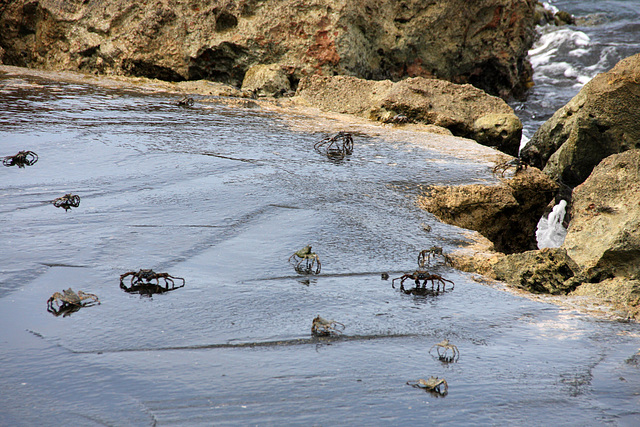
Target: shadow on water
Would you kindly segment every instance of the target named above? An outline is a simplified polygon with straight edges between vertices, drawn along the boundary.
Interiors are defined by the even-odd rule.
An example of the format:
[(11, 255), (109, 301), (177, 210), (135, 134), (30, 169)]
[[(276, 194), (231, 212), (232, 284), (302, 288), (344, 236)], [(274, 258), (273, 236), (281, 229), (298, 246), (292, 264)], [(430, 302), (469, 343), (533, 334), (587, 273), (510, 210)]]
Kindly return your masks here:
[[(640, 377), (637, 364), (625, 362), (638, 352), (638, 325), (604, 322), (482, 285), (471, 276), (442, 265), (432, 271), (455, 283), (455, 290), (435, 295), (405, 295), (380, 276), (386, 272), (391, 279), (415, 270), (417, 253), (436, 244), (447, 252), (467, 241), (463, 230), (440, 223), (413, 203), (420, 185), (484, 182), (494, 179), (485, 160), (434, 149), (436, 135), (228, 106), (198, 99), (192, 108), (177, 108), (169, 97), (0, 75), (0, 136), (4, 151), (34, 150), (39, 162), (26, 170), (0, 169), (0, 222), (4, 230), (0, 247), (0, 382), (3, 392), (2, 425), (41, 424), (53, 419), (71, 423), (216, 425), (259, 424), (365, 424), (454, 423), (509, 424), (590, 424), (639, 422), (637, 386)], [(118, 286), (121, 273), (150, 269), (185, 278), (185, 287), (146, 298), (125, 292)], [(54, 293), (70, 287), (98, 295), (101, 303), (57, 318), (46, 312), (46, 300)], [(312, 149), (315, 142), (345, 128), (354, 134), (354, 150), (347, 161), (333, 162)], [(323, 262), (319, 275), (299, 275), (286, 260), (307, 243)], [(320, 315), (345, 324), (344, 336), (313, 339), (310, 321)], [(447, 379), (448, 395), (438, 399), (406, 384), (430, 376)], [(429, 355), (429, 349), (446, 338), (461, 352), (455, 363), (443, 363)], [(66, 213), (42, 202), (70, 192), (82, 196), (82, 205)]]

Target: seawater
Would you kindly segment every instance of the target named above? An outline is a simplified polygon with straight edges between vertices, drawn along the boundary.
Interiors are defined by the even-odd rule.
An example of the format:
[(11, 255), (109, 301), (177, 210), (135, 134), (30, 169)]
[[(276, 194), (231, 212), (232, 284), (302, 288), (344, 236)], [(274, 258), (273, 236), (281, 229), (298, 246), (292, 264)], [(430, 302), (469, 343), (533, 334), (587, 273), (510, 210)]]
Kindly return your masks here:
[(590, 80), (598, 74), (610, 70), (619, 61), (640, 52), (640, 2), (636, 0), (604, 1), (555, 1), (543, 2), (549, 7), (569, 12), (577, 18), (577, 25), (555, 26), (554, 24), (538, 27), (539, 37), (528, 54), (534, 69), (533, 79), (535, 84), (525, 101), (514, 102), (511, 104), (523, 123), (523, 142), (529, 139), (538, 128), (543, 123), (557, 110), (563, 106)]

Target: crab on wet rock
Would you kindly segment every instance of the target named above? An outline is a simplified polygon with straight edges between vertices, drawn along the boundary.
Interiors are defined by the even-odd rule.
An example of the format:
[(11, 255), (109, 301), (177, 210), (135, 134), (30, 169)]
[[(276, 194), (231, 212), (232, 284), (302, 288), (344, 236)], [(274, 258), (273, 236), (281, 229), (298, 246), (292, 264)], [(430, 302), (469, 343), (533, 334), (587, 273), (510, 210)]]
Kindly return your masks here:
[(352, 154), (353, 150), (353, 139), (350, 133), (342, 131), (332, 137), (327, 137), (314, 144), (314, 148), (317, 152), (322, 153), (333, 159), (341, 159), (348, 155)]
[(37, 153), (30, 151), (26, 150), (24, 151), (19, 151), (16, 155), (4, 157), (2, 161), (3, 165), (7, 167), (16, 166), (19, 168), (23, 168), (26, 166), (30, 166), (36, 163), (38, 159)]
[(98, 297), (94, 294), (82, 292), (81, 290), (76, 293), (72, 288), (68, 288), (61, 293), (56, 291), (47, 301), (47, 310), (58, 317), (61, 314), (67, 316), (73, 312), (78, 311), (80, 308), (100, 304)]
[[(131, 293), (149, 294), (156, 293), (161, 293), (177, 289), (183, 287), (185, 284), (185, 279), (180, 277), (176, 277), (166, 273), (158, 273), (150, 269), (142, 269), (136, 272), (134, 271), (126, 272), (120, 276), (120, 287), (125, 291)], [(131, 276), (128, 287), (125, 283), (124, 279)], [(178, 286), (175, 285), (175, 280), (179, 280), (183, 282)], [(162, 279), (163, 284), (159, 283)]]
[(428, 380), (420, 379), (416, 381), (410, 381), (406, 383), (416, 388), (420, 388), (431, 392), (441, 396), (445, 396), (448, 392), (448, 385), (445, 379), (431, 376)]
[[(411, 273), (405, 274), (392, 280), (392, 286), (395, 290), (395, 281), (400, 279), (400, 290), (407, 294), (418, 294), (416, 295), (436, 294), (446, 291), (446, 283), (451, 283), (451, 290), (453, 290), (455, 285), (453, 281), (446, 279), (439, 275), (430, 273), (423, 269), (419, 269)], [(415, 282), (416, 288), (405, 289), (404, 282), (409, 279)], [(426, 285), (429, 280), (432, 285), (430, 290), (426, 288)], [(442, 291), (439, 289), (442, 284)]]
[(319, 258), (317, 254), (311, 251), (312, 246), (307, 245), (290, 256), (288, 261), (293, 264), (295, 269), (298, 273), (305, 274), (319, 274), (321, 270), (321, 264)]
[(317, 317), (313, 319), (311, 331), (312, 335), (317, 336), (324, 337), (339, 334), (345, 329), (345, 325), (341, 323), (334, 320), (329, 320), (325, 319), (318, 315)]
[[(444, 339), (444, 340), (432, 346), (429, 351), (430, 355), (433, 349), (436, 348), (439, 360), (445, 362), (453, 362), (459, 360), (460, 353), (456, 345), (450, 343), (448, 339)], [(448, 354), (449, 350), (451, 350), (451, 355)], [(441, 349), (445, 350), (441, 353)]]

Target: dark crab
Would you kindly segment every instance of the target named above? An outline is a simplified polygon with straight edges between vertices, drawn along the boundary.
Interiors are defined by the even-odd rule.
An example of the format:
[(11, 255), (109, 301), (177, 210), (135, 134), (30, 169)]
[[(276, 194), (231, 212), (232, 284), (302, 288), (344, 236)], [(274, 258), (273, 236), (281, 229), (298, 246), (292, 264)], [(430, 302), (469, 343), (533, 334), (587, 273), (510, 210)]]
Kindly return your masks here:
[(313, 319), (311, 331), (312, 335), (315, 336), (324, 337), (334, 335), (340, 335), (345, 328), (345, 325), (339, 322), (333, 320), (329, 320), (325, 319), (318, 315), (317, 317)]
[(12, 156), (8, 156), (4, 157), (2, 161), (3, 165), (7, 167), (16, 166), (20, 168), (24, 168), (26, 166), (30, 166), (36, 163), (38, 159), (37, 153), (30, 151), (19, 151), (16, 155)]
[(185, 107), (189, 107), (193, 106), (194, 102), (194, 99), (188, 96), (185, 96), (177, 102), (177, 105), (180, 106)]
[[(174, 290), (183, 287), (185, 284), (185, 279), (183, 278), (173, 276), (167, 273), (157, 273), (150, 269), (142, 269), (137, 272), (132, 271), (125, 273), (120, 276), (120, 286), (125, 292), (132, 293), (138, 293), (142, 295), (150, 295), (156, 293), (162, 293)], [(128, 287), (124, 282), (124, 279), (131, 276)], [(174, 279), (182, 281), (181, 285), (176, 286)], [(162, 278), (163, 285), (159, 282)]]
[(56, 207), (62, 207), (67, 211), (73, 207), (78, 207), (80, 203), (80, 196), (69, 193), (61, 197), (54, 199), (51, 203)]
[(432, 258), (441, 257), (445, 265), (452, 265), (453, 263), (452, 259), (448, 255), (444, 253), (442, 247), (433, 246), (428, 250), (424, 250), (419, 253), (418, 260), (418, 264), (420, 268), (428, 267)]
[(431, 376), (428, 380), (420, 379), (416, 381), (408, 381), (406, 384), (416, 388), (420, 388), (439, 396), (446, 396), (448, 393), (448, 384), (444, 378), (440, 379), (436, 377)]
[(69, 316), (70, 314), (79, 310), (80, 308), (100, 304), (98, 297), (94, 294), (86, 293), (80, 290), (76, 293), (70, 288), (62, 291), (64, 293), (55, 292), (47, 301), (47, 311), (57, 316), (63, 315), (63, 317)]
[[(317, 254), (311, 251), (311, 247), (312, 246), (308, 245), (301, 249), (297, 251), (289, 257), (289, 262), (294, 265), (295, 270), (299, 273), (304, 274), (319, 274), (321, 269), (321, 264), (319, 258)], [(316, 267), (314, 271), (314, 266)]]
[(514, 171), (514, 175), (516, 175), (521, 171), (527, 169), (528, 164), (520, 158), (516, 157), (517, 158), (503, 160), (498, 163), (493, 167), (492, 172), (497, 175), (499, 172), (501, 177), (504, 177), (506, 172), (511, 169), (515, 170)]
[[(439, 361), (450, 363), (458, 360), (460, 356), (460, 353), (456, 345), (450, 343), (448, 339), (445, 339), (439, 343), (435, 344), (430, 348), (429, 353), (436, 347)], [(449, 350), (451, 350), (451, 355), (448, 354)], [(445, 349), (442, 353), (440, 349)]]
[(320, 153), (324, 154), (333, 159), (342, 159), (347, 155), (353, 154), (353, 140), (351, 134), (342, 131), (332, 137), (327, 137), (314, 144), (314, 149)]
[[(419, 269), (410, 274), (405, 274), (392, 280), (392, 286), (395, 290), (395, 281), (400, 279), (400, 290), (406, 294), (423, 295), (435, 295), (446, 291), (446, 282), (453, 284), (450, 290), (454, 290), (454, 282), (443, 278), (442, 276), (436, 274), (432, 274), (423, 269)], [(403, 285), (405, 280), (412, 279), (417, 287), (406, 290)], [(429, 280), (432, 284), (431, 289), (427, 289), (426, 285)], [(442, 285), (442, 292), (440, 289), (440, 285)]]

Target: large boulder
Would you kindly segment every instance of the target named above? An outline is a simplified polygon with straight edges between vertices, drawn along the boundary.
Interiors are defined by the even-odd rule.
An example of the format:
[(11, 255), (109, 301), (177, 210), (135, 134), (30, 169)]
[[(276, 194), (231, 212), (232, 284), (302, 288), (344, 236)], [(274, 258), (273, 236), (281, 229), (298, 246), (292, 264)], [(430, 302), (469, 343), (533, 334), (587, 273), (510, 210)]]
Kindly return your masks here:
[(634, 149), (607, 158), (598, 165), (586, 181), (574, 189), (571, 210), (572, 217), (563, 246), (571, 257), (587, 272), (588, 280), (598, 282), (609, 277), (622, 277), (640, 279), (640, 149)]
[(635, 148), (640, 148), (640, 75), (640, 53), (621, 61), (610, 71), (597, 76), (584, 86), (580, 92), (567, 104), (556, 112), (549, 120), (542, 125), (523, 149), (521, 155), (528, 163), (541, 169), (553, 178), (573, 187), (583, 182), (599, 162), (607, 156)]
[(535, 249), (535, 234), (537, 223), (557, 189), (557, 185), (538, 169), (529, 168), (519, 172), (509, 179), (501, 179), (497, 185), (476, 184), (459, 186), (436, 186), (427, 188), (423, 196), (418, 197), (417, 203), (422, 208), (430, 212), (444, 222), (479, 232), (493, 243), (496, 250), (507, 254)]
[(140, 2), (117, 0), (106, 2), (94, 0), (16, 0), (0, 3), (0, 48), (5, 50), (2, 60), (5, 64), (56, 70), (82, 70), (92, 72), (134, 75), (174, 81), (205, 79), (241, 86), (246, 70), (257, 64), (284, 64), (294, 82), (309, 74), (351, 75), (369, 79), (398, 79), (415, 76), (432, 76), (460, 83), (469, 83), (503, 97), (522, 92), (530, 81), (531, 68), (526, 56), (534, 37), (534, 0), (423, 1), (337, 0), (203, 0)]
[(493, 277), (519, 288), (535, 293), (566, 294), (575, 289), (581, 283), (577, 279), (581, 271), (578, 265), (567, 254), (566, 250), (559, 248), (544, 248), (544, 249), (515, 254), (511, 254), (501, 258), (493, 265)]
[(399, 82), (366, 80), (349, 76), (336, 76), (330, 77), (312, 76), (301, 80), (296, 94), (299, 101), (326, 111), (358, 115), (366, 118), (387, 122), (401, 116), (404, 121), (435, 125), (449, 129), (454, 135), (474, 139), (485, 145), (492, 146), (508, 154), (517, 154), (522, 132), (522, 124), (513, 111), (501, 98), (489, 95), (483, 91), (469, 84), (459, 85), (442, 80), (419, 77), (405, 79)]

